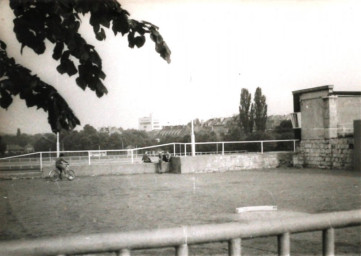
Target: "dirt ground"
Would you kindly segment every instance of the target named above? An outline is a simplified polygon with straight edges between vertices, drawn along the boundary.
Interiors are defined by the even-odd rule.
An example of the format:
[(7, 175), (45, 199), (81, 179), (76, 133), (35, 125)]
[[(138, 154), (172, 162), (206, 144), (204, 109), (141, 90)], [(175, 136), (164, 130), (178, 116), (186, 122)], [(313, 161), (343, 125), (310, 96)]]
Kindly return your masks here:
[[(86, 177), (77, 178), (73, 181), (53, 182), (43, 179), (0, 180), (0, 240), (4, 240), (106, 232), (118, 232), (134, 230), (173, 227), (186, 225), (229, 222), (234, 221), (250, 221), (274, 216), (279, 213), (284, 217), (324, 212), (352, 210), (361, 208), (361, 184), (360, 173), (335, 170), (301, 169), (270, 169), (266, 170), (252, 170), (221, 173), (193, 174), (158, 174)], [(361, 227), (336, 229), (336, 255), (361, 255)], [(322, 255), (321, 232), (291, 235), (291, 254), (296, 255)], [(259, 238), (242, 241), (242, 255), (277, 255), (277, 237), (270, 238)], [(227, 255), (227, 243), (215, 243), (213, 244), (190, 246), (190, 255)], [(236, 214), (235, 210), (238, 206), (275, 205), (279, 208), (276, 213), (250, 214)], [(174, 255), (174, 248), (161, 250), (139, 251), (131, 255)]]

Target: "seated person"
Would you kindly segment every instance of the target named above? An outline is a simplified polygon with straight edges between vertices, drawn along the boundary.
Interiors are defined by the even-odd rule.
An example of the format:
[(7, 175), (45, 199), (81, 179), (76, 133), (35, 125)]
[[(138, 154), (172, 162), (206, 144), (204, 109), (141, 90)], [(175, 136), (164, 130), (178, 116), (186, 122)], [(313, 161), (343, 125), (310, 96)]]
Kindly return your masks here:
[(163, 155), (162, 160), (165, 162), (169, 162), (171, 157), (170, 153), (168, 151), (164, 154)]
[(146, 151), (142, 158), (142, 161), (145, 163), (151, 163), (152, 162), (150, 158), (149, 157), (147, 152)]

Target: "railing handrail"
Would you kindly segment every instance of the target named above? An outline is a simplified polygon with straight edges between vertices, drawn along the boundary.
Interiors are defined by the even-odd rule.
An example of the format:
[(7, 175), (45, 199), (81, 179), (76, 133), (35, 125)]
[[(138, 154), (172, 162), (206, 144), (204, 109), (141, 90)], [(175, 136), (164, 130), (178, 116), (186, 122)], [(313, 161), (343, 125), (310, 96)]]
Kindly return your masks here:
[(19, 155), (11, 156), (0, 158), (0, 160), (3, 160), (15, 158), (28, 156), (33, 155), (41, 154), (43, 152), (32, 152), (34, 153), (30, 153)]
[(0, 251), (5, 255), (48, 255), (71, 254), (93, 253), (117, 251), (124, 249), (141, 249), (171, 247), (203, 243), (227, 241), (239, 238), (251, 238), (296, 233), (307, 232), (361, 225), (361, 210), (346, 211), (315, 214), (298, 217), (283, 218), (257, 221), (246, 223), (239, 223), (235, 222), (231, 223), (199, 225), (162, 229), (146, 230), (117, 233), (111, 233), (80, 235), (64, 236), (56, 238), (41, 238), (29, 240), (21, 240), (0, 242)]
[[(71, 153), (75, 153), (104, 152), (104, 151), (109, 152), (125, 152), (142, 150), (147, 149), (156, 148), (173, 145), (191, 145), (191, 143), (189, 142), (181, 143), (183, 142), (172, 142), (174, 143), (169, 143), (149, 146), (137, 148), (129, 149), (101, 149), (95, 150), (97, 149), (91, 150), (70, 150), (62, 151), (60, 152)], [(196, 145), (211, 144), (241, 144), (254, 143), (275, 142), (288, 142), (292, 141), (295, 142), (300, 140), (294, 139), (288, 139), (286, 140), (267, 140), (245, 141), (225, 141), (203, 142), (195, 142)], [(41, 152), (36, 152), (25, 154), (6, 157), (0, 158), (0, 160), (4, 160), (8, 159), (17, 158), (33, 155), (42, 154), (48, 154), (57, 153), (57, 151), (39, 151)]]
[[(271, 142), (281, 142), (300, 141), (296, 139), (290, 139), (288, 140), (265, 140), (247, 141), (223, 141), (217, 142), (219, 141), (209, 142), (195, 142), (195, 144), (241, 144), (254, 143)], [(183, 144), (190, 145), (191, 143), (192, 142), (188, 142), (184, 143), (181, 144)]]

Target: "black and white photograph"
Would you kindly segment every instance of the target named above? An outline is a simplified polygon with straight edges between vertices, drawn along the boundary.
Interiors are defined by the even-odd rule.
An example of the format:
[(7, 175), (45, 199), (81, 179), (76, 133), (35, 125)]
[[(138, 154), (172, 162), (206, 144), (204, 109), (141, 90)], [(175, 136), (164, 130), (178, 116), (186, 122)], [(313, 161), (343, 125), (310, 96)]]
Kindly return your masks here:
[(0, 0), (0, 256), (48, 255), (127, 256), (134, 255), (143, 256), (174, 255), (179, 256), (302, 255), (361, 255), (361, 2), (357, 0)]

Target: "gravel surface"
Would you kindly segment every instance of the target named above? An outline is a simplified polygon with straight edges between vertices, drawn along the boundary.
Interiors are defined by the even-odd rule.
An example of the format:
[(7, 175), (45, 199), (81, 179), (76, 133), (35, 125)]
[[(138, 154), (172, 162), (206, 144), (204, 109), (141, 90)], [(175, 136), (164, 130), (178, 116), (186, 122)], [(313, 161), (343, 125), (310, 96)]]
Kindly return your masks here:
[[(276, 217), (300, 216), (314, 213), (351, 210), (361, 208), (361, 184), (360, 173), (336, 170), (300, 169), (270, 169), (266, 170), (252, 170), (221, 173), (193, 174), (157, 174), (114, 176), (82, 177), (70, 181), (53, 182), (43, 179), (0, 180), (0, 240), (6, 240), (76, 234), (128, 231), (132, 230), (174, 227), (186, 225), (229, 222), (234, 221), (247, 222), (256, 219), (264, 219)], [(336, 230), (336, 251), (338, 255), (361, 255), (361, 232), (359, 227)], [(291, 235), (291, 252), (295, 255), (322, 255), (321, 232)], [(242, 255), (277, 255), (277, 237), (253, 239), (242, 241)], [(227, 243), (216, 243), (190, 247), (190, 255), (227, 255)], [(236, 207), (275, 204), (278, 208), (277, 212), (236, 214)], [(174, 255), (174, 248), (160, 250), (138, 251), (131, 255)]]

